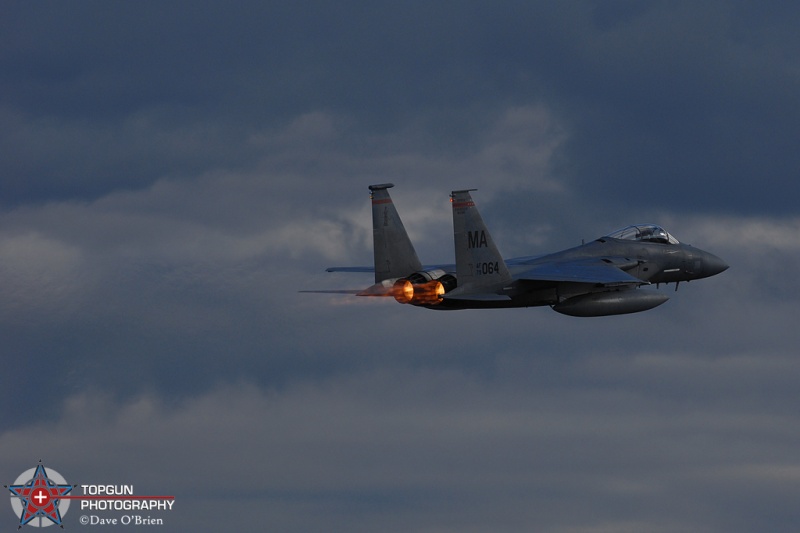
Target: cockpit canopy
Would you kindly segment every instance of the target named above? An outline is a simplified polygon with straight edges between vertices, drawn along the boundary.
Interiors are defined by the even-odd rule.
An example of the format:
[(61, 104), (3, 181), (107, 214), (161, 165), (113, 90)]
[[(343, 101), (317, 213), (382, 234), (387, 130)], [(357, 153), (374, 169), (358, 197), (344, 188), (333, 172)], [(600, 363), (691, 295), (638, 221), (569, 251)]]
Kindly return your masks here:
[(660, 226), (652, 224), (644, 224), (640, 225), (632, 225), (611, 233), (606, 237), (623, 240), (628, 240), (669, 244), (679, 244), (679, 241), (672, 236)]

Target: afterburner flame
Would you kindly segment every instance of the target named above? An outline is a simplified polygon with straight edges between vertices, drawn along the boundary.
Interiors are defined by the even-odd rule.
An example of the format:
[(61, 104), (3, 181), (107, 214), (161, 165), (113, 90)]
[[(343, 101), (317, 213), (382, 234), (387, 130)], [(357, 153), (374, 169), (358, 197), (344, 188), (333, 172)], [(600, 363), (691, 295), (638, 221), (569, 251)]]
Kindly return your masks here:
[(414, 296), (414, 286), (409, 280), (401, 279), (394, 284), (393, 291), (393, 295), (397, 302), (403, 304), (407, 304), (411, 302)]
[(440, 303), (445, 292), (445, 289), (442, 283), (436, 280), (420, 284), (414, 284), (407, 280), (401, 279), (396, 282), (393, 289), (393, 297), (401, 304), (430, 305)]
[(419, 304), (435, 304), (440, 302), (445, 291), (443, 284), (437, 280), (435, 280), (427, 283), (414, 286), (414, 298), (412, 303)]

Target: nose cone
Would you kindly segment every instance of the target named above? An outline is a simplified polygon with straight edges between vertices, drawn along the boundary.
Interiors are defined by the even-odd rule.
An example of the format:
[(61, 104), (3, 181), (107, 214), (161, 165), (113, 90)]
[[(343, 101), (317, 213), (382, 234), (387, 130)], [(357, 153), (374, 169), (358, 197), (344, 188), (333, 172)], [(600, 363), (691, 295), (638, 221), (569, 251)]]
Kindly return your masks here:
[(718, 257), (705, 251), (703, 258), (703, 274), (708, 277), (721, 273), (729, 268), (728, 264)]

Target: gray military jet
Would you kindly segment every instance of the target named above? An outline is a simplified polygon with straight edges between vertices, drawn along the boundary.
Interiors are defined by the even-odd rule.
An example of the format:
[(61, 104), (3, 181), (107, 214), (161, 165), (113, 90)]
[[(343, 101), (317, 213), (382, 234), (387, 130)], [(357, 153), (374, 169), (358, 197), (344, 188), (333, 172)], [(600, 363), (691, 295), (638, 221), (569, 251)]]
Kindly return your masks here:
[(331, 267), (327, 272), (374, 272), (375, 284), (363, 290), (347, 291), (303, 291), (348, 293), (360, 296), (389, 296), (401, 303), (434, 309), (476, 309), (547, 306), (560, 313), (572, 316), (589, 317), (634, 313), (651, 309), (669, 300), (664, 293), (644, 286), (676, 283), (704, 278), (723, 272), (729, 265), (713, 254), (679, 242), (662, 228), (653, 224), (632, 225), (577, 247), (546, 255), (522, 257), (506, 260), (502, 258), (470, 194), (474, 189), (453, 191), (451, 197), (454, 225), (455, 265), (422, 266), (388, 192), (393, 183), (368, 186), (371, 192), (374, 246), (374, 267)]

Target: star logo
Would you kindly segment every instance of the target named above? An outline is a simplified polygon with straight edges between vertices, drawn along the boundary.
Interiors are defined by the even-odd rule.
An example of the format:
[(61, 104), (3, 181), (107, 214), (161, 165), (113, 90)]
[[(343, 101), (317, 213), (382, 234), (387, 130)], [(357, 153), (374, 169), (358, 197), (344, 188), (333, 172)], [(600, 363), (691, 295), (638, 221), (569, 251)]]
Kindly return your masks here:
[(38, 466), (25, 472), (19, 476), (13, 485), (7, 487), (12, 494), (11, 501), (13, 509), (20, 517), (19, 528), (25, 525), (31, 525), (35, 527), (45, 527), (56, 524), (63, 528), (62, 519), (62, 512), (65, 514), (69, 506), (69, 499), (62, 502), (61, 498), (69, 493), (75, 487), (66, 483), (65, 479), (59, 473), (52, 469), (48, 472), (40, 462)]

